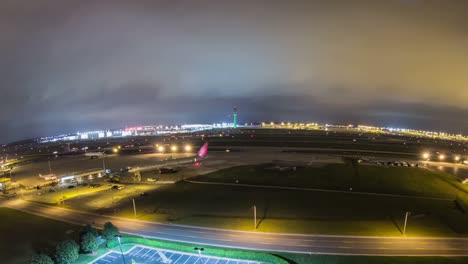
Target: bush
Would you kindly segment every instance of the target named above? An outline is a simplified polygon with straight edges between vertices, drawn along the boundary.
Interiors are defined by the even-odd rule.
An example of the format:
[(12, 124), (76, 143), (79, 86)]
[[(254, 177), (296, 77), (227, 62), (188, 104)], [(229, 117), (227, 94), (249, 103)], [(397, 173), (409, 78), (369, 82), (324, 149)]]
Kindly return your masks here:
[(80, 232), (80, 237), (83, 237), (85, 234), (90, 233), (95, 237), (98, 237), (99, 235), (97, 229), (93, 227), (89, 224), (88, 224), (84, 226)]
[(103, 237), (109, 241), (114, 239), (117, 234), (118, 236), (119, 232), (118, 228), (111, 223), (112, 222), (108, 222), (104, 224), (104, 228), (102, 232)]
[(84, 234), (81, 239), (81, 247), (83, 251), (87, 253), (94, 252), (99, 246), (99, 244), (96, 237), (95, 237), (93, 233), (89, 232)]
[(56, 248), (56, 259), (59, 264), (70, 264), (75, 262), (79, 257), (79, 247), (77, 243), (75, 241), (71, 240), (67, 240), (59, 243)]
[(53, 260), (48, 255), (44, 254), (40, 253), (42, 254), (37, 254), (32, 256), (30, 263), (33, 264), (54, 264)]

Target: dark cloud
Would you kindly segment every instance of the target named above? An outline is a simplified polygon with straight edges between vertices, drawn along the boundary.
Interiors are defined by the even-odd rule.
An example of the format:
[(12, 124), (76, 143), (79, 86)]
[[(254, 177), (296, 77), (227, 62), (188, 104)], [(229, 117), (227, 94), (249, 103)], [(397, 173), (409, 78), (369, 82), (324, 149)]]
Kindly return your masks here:
[(127, 124), (225, 121), (233, 105), (238, 105), (243, 121), (277, 120), (338, 122), (401, 126), (468, 133), (467, 113), (468, 109), (468, 59), (467, 4), (462, 1), (242, 1), (57, 1), (7, 0), (0, 2), (0, 120), (4, 126), (0, 133), (0, 142), (27, 137), (79, 130), (122, 126)]

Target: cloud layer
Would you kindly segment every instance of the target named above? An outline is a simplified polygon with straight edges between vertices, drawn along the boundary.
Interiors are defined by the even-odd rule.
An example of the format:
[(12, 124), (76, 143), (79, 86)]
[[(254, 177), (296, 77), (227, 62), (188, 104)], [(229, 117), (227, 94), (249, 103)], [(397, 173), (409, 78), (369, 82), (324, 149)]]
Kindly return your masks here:
[(467, 4), (461, 1), (291, 1), (81, 1), (34, 1), (16, 0), (0, 2), (0, 90), (0, 118), (4, 128), (0, 133), (0, 142), (46, 134), (129, 124), (169, 122), (215, 122), (227, 117), (233, 105), (238, 105), (244, 121), (279, 120), (305, 120), (331, 122), (357, 122), (380, 125), (403, 125), (408, 127), (438, 129), (468, 133), (468, 63)]

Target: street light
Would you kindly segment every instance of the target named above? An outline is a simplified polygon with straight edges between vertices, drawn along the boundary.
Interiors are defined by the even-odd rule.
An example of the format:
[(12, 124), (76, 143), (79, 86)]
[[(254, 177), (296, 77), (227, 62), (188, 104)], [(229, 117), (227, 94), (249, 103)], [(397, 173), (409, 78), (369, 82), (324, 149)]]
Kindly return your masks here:
[(190, 145), (185, 145), (184, 149), (186, 152), (190, 152), (192, 150), (192, 146)]
[(410, 216), (411, 212), (407, 211), (405, 214), (405, 218), (403, 231), (403, 235), (406, 235), (406, 228), (407, 224), (408, 216)]
[(257, 228), (256, 212), (256, 207), (254, 204), (252, 208), (254, 209), (254, 230), (258, 229)]
[(201, 257), (201, 251), (204, 251), (204, 248), (201, 248), (195, 247), (194, 250), (198, 251), (199, 257)]
[(135, 219), (137, 216), (136, 209), (135, 200), (136, 199), (132, 198), (133, 204), (134, 213)]
[(125, 258), (123, 252), (121, 244), (121, 235), (115, 235), (115, 237), (118, 241), (121, 252), (122, 257), (123, 261), (124, 264), (126, 264)]
[(444, 160), (445, 159), (445, 155), (444, 154), (440, 154), (439, 156), (439, 160)]
[(160, 152), (164, 152), (165, 150), (164, 146), (160, 145), (162, 146), (158, 146), (158, 151)]
[(177, 152), (177, 148), (178, 149), (176, 145), (172, 145), (171, 147), (171, 151), (175, 152), (176, 150)]
[(455, 156), (454, 159), (456, 162), (460, 161), (460, 156)]

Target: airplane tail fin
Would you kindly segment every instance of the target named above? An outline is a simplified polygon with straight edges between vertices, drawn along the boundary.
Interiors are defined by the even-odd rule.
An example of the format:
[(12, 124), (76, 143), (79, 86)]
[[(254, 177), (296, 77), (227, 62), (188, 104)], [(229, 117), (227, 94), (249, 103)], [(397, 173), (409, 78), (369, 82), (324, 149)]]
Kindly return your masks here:
[(204, 143), (202, 147), (199, 150), (197, 156), (199, 158), (205, 158), (207, 156), (208, 152), (208, 142)]

